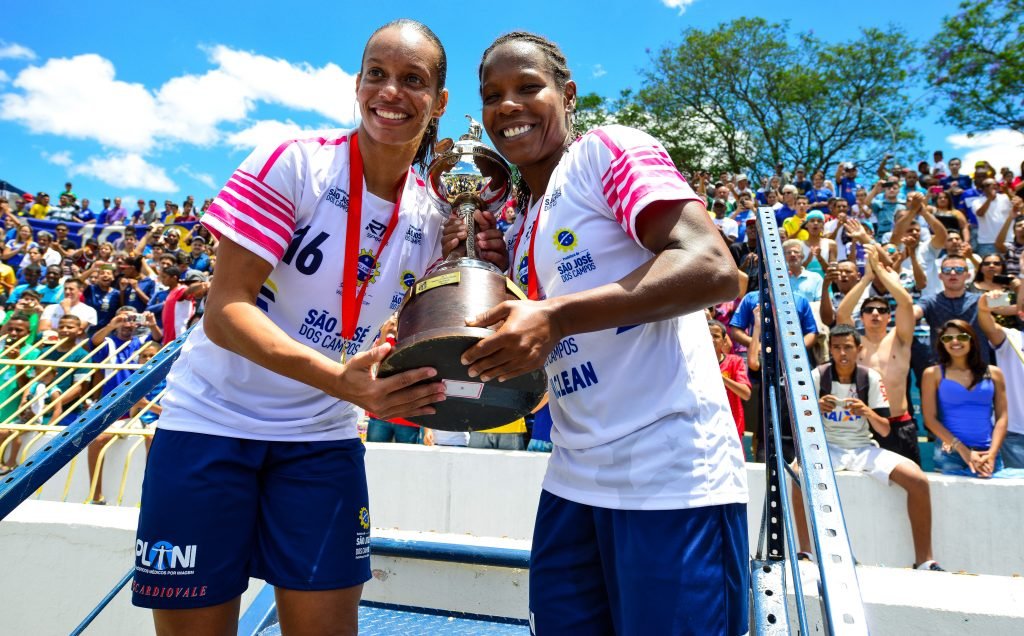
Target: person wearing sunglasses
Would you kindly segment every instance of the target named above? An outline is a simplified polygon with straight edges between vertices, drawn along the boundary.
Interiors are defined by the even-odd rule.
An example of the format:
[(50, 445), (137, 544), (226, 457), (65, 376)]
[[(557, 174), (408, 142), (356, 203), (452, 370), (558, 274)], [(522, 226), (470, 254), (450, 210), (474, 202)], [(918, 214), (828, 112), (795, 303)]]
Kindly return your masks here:
[[(887, 389), (889, 405), (889, 431), (882, 433), (872, 427), (872, 436), (881, 448), (889, 450), (920, 464), (920, 452), (917, 440), (917, 424), (909, 412), (906, 388), (911, 362), (911, 346), (913, 342), (915, 323), (912, 296), (901, 284), (899, 274), (883, 262), (878, 246), (868, 246), (868, 268), (865, 275), (842, 301), (837, 312), (838, 324), (854, 325), (853, 312), (865, 294), (871, 294), (860, 304), (860, 319), (863, 324), (864, 339), (858, 350), (857, 363), (879, 373)], [(895, 301), (895, 327), (889, 330), (890, 318), (893, 312), (889, 299), (868, 288), (874, 279), (880, 282), (887, 296)]]
[(969, 289), (982, 295), (988, 292), (997, 292), (990, 300), (991, 311), (997, 323), (1008, 328), (1019, 328), (1020, 322), (1017, 315), (1018, 295), (1020, 283), (1019, 279), (1009, 275), (1006, 260), (1002, 255), (997, 253), (984, 256), (973, 280), (969, 285)]
[[(969, 324), (977, 331), (977, 305), (979, 294), (968, 289), (967, 284), (970, 275), (965, 257), (949, 255), (940, 262), (939, 277), (943, 287), (940, 292), (922, 297), (914, 306), (915, 319), (925, 318), (930, 328), (930, 339), (933, 349), (939, 342), (942, 327), (947, 321), (955, 319), (962, 320)], [(986, 363), (992, 359), (990, 348), (986, 341), (978, 344), (979, 354)], [(936, 362), (933, 356), (931, 364)]]
[(989, 478), (1004, 468), (998, 452), (1006, 436), (1008, 420), (1005, 376), (1001, 370), (983, 360), (975, 330), (966, 321), (954, 319), (942, 323), (936, 346), (938, 364), (926, 370), (921, 384), (922, 408), (926, 426), (937, 438), (934, 456), (936, 470), (944, 474)]

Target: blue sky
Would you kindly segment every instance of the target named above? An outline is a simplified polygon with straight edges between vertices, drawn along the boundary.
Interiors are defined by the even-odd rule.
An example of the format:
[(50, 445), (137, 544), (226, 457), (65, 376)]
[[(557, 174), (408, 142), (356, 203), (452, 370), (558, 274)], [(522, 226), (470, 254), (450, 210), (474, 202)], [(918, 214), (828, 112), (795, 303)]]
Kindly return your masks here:
[[(192, 193), (199, 200), (214, 193), (257, 141), (292, 136), (301, 130), (348, 126), (354, 121), (353, 86), (364, 41), (377, 26), (398, 17), (413, 17), (431, 26), (445, 44), (449, 58), (450, 105), (441, 127), (442, 136), (456, 136), (465, 130), (464, 112), (479, 118), (476, 72), (480, 54), (497, 35), (515, 29), (537, 30), (562, 45), (581, 91), (613, 96), (623, 88), (639, 86), (637, 70), (645, 65), (649, 51), (677, 41), (685, 27), (707, 28), (744, 15), (789, 21), (795, 30), (810, 30), (827, 41), (854, 38), (859, 28), (895, 23), (919, 41), (936, 31), (942, 16), (956, 11), (954, 0), (937, 0), (913, 9), (896, 8), (892, 3), (866, 0), (825, 13), (820, 3), (781, 1), (771, 5), (745, 0), (649, 0), (566, 2), (555, 0), (485, 3), (458, 0), (378, 3), (324, 2), (126, 2), (58, 0), (44, 3), (19, 2), (5, 10), (0, 49), (0, 178), (26, 190), (58, 192), (69, 178), (79, 194), (98, 202), (104, 195), (179, 200)], [(994, 134), (967, 140), (956, 130), (937, 125), (934, 113), (919, 123), (927, 148), (941, 148), (969, 159), (985, 152), (998, 165), (1020, 166), (1024, 148), (1007, 144), (1005, 135)]]

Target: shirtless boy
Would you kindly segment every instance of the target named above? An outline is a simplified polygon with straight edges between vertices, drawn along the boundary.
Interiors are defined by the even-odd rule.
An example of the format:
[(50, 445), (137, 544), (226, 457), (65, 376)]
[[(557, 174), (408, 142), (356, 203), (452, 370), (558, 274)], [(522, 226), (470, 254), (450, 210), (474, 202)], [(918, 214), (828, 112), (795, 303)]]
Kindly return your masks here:
[(882, 448), (898, 453), (920, 465), (920, 453), (917, 441), (917, 424), (908, 412), (906, 393), (908, 374), (911, 362), (911, 349), (915, 323), (912, 296), (900, 283), (899, 275), (881, 263), (877, 246), (867, 246), (868, 266), (865, 275), (844, 298), (837, 311), (837, 323), (853, 325), (852, 313), (873, 279), (877, 279), (896, 303), (895, 327), (890, 331), (888, 327), (892, 310), (888, 298), (871, 295), (860, 306), (860, 315), (864, 328), (863, 345), (858, 356), (858, 364), (879, 371), (887, 388), (890, 407), (890, 433), (884, 437), (875, 433), (875, 437)]

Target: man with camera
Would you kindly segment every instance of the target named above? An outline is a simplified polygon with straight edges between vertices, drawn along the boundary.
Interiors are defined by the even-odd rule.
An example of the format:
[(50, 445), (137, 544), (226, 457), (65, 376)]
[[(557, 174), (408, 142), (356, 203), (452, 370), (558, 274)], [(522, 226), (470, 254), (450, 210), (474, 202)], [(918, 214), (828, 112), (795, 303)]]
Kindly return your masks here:
[[(915, 569), (943, 571), (933, 559), (931, 541), (931, 511), (929, 482), (921, 468), (907, 458), (877, 446), (872, 437), (872, 430), (886, 437), (889, 433), (889, 404), (881, 374), (856, 363), (862, 348), (860, 334), (850, 325), (839, 325), (831, 331), (830, 343), (831, 363), (816, 368), (812, 373), (812, 380), (818, 394), (824, 432), (833, 469), (865, 473), (884, 484), (895, 483), (907, 492), (907, 507), (915, 553)], [(798, 557), (808, 559), (811, 555), (806, 551), (810, 545), (802, 498), (797, 488), (793, 488), (793, 505), (801, 551)]]
[[(131, 306), (123, 306), (118, 309), (111, 321), (97, 330), (90, 340), (96, 351), (92, 357), (93, 361), (114, 365), (137, 364), (138, 353), (151, 338), (159, 343), (163, 335), (151, 312), (139, 313)], [(108, 394), (129, 378), (134, 369), (98, 369), (93, 378), (94, 385), (102, 382), (100, 398)], [(101, 449), (111, 439), (110, 435), (102, 434), (88, 446), (89, 475), (96, 475), (96, 467)], [(96, 485), (90, 503), (103, 504), (102, 474)]]

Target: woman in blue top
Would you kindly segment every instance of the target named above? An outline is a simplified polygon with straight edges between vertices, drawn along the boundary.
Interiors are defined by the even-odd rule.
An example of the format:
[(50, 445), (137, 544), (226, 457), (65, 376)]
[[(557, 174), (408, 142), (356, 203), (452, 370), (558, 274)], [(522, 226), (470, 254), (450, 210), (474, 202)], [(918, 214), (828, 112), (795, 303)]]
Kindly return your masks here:
[(966, 321), (950, 319), (943, 324), (939, 340), (936, 344), (939, 364), (926, 369), (922, 379), (922, 406), (926, 427), (942, 442), (935, 450), (935, 464), (938, 472), (987, 478), (1003, 468), (997, 454), (1007, 432), (1007, 404), (1005, 378), (999, 367), (986, 364), (982, 358), (975, 333)]

